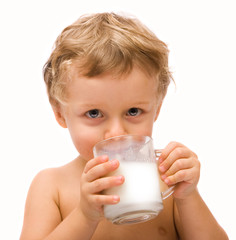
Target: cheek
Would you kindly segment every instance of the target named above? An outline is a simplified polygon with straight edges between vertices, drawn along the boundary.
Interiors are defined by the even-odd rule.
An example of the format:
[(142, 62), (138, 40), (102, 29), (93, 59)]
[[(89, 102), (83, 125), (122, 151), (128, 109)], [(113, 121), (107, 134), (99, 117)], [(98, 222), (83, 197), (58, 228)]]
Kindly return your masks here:
[(69, 129), (70, 134), (75, 147), (80, 155), (82, 157), (86, 160), (89, 160), (93, 158), (93, 147), (97, 142), (101, 140), (100, 135), (93, 130), (93, 131), (90, 129), (88, 129), (85, 127), (81, 128), (73, 129)]
[(146, 129), (140, 133), (139, 134), (139, 135), (148, 136), (152, 137), (152, 128), (148, 128)]
[(150, 137), (152, 136), (153, 124), (154, 123), (152, 119), (150, 118), (151, 119), (147, 119), (147, 121), (146, 121), (139, 126), (134, 126), (134, 130), (133, 128), (134, 134), (136, 134), (146, 136), (150, 136)]

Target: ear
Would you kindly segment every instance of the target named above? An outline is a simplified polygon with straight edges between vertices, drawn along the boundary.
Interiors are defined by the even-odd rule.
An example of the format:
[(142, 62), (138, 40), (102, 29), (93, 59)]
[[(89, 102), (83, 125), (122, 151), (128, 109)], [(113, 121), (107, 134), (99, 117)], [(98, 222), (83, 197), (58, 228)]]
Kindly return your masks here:
[(161, 108), (162, 104), (162, 100), (158, 105), (156, 112), (155, 118), (154, 119), (154, 123), (156, 121), (159, 115)]
[(52, 106), (52, 107), (56, 120), (61, 127), (66, 128), (67, 128), (67, 125), (65, 120), (63, 111), (62, 110), (60, 105), (56, 105), (58, 106)]

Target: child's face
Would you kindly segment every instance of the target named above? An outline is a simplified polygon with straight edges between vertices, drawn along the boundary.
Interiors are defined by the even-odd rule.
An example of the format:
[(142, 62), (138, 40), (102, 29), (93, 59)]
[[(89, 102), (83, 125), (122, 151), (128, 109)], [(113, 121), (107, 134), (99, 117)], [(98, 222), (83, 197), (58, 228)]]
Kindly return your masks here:
[(92, 148), (99, 141), (115, 136), (129, 134), (152, 136), (152, 132), (153, 124), (158, 115), (160, 108), (157, 103), (157, 91), (156, 80), (149, 77), (137, 68), (134, 68), (129, 75), (123, 77), (118, 79), (109, 74), (88, 78), (79, 76), (74, 72), (72, 79), (68, 87), (68, 100), (66, 105), (61, 106), (60, 110), (54, 109), (56, 117), (61, 126), (68, 127), (74, 144), (80, 154), (85, 160), (89, 160), (93, 158)]

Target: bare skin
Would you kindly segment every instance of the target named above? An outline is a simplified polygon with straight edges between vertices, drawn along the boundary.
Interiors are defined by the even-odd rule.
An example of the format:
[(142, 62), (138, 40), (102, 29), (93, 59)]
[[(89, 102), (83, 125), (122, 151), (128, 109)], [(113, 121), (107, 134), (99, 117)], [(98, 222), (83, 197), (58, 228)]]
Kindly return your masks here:
[(21, 240), (43, 239), (48, 240), (54, 239), (58, 240), (115, 239), (179, 239), (202, 240), (207, 239), (222, 240), (229, 239), (224, 231), (218, 224), (202, 199), (197, 189), (200, 173), (200, 163), (196, 154), (181, 143), (171, 142), (164, 148), (160, 157), (158, 167), (160, 174), (161, 180), (169, 186), (175, 185), (175, 191), (172, 197), (164, 201), (164, 209), (157, 218), (141, 224), (126, 226), (114, 226), (103, 217), (103, 206), (107, 204), (117, 204), (120, 196), (114, 195), (104, 195), (99, 193), (105, 189), (121, 185), (125, 180), (123, 176), (107, 176), (119, 167), (119, 162), (114, 159), (109, 161), (108, 156), (93, 157), (92, 148), (99, 141), (119, 135), (133, 134), (147, 136), (151, 136), (153, 125), (158, 117), (161, 106), (161, 101), (157, 101), (156, 90), (156, 81), (136, 67), (130, 74), (118, 79), (109, 74), (88, 79), (73, 72), (71, 73), (72, 79), (68, 88), (68, 100), (67, 105), (53, 106), (56, 119), (61, 126), (68, 129), (74, 144), (80, 155), (77, 159), (62, 167), (42, 171), (36, 176), (30, 188), (26, 203), (24, 223), (21, 236)]
[[(173, 199), (170, 197), (164, 201), (164, 210), (160, 213), (158, 217), (146, 223), (123, 226), (115, 225), (102, 217), (91, 239), (110, 239), (147, 239), (178, 239), (173, 216)], [(52, 180), (51, 184), (57, 188), (48, 188), (53, 191), (47, 194), (55, 197), (54, 207), (57, 209), (57, 218), (54, 219), (51, 228), (55, 228), (56, 225), (70, 216), (74, 210), (79, 204), (80, 194), (80, 187), (79, 183), (82, 172), (80, 159), (79, 158), (64, 166), (59, 168), (46, 170), (38, 175), (35, 180), (39, 182), (41, 177), (45, 178), (45, 175)], [(52, 218), (51, 213), (45, 211), (45, 218), (51, 219), (50, 222), (52, 222)], [(42, 193), (37, 192), (39, 199), (41, 194)], [(45, 186), (42, 186), (42, 190), (45, 191)], [(47, 182), (47, 188), (50, 184)], [(43, 224), (37, 223), (41, 226)], [(49, 226), (45, 222), (45, 225)]]

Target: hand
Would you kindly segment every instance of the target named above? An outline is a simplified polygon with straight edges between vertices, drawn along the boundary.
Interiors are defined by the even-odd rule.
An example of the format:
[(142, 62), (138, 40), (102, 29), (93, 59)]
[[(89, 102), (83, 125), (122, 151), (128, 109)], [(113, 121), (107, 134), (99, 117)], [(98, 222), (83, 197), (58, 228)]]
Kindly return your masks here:
[(193, 193), (197, 186), (198, 181), (200, 176), (200, 163), (196, 154), (183, 145), (179, 143), (175, 142), (170, 142), (167, 146), (162, 152), (161, 156), (159, 158), (159, 170), (161, 178), (168, 186), (176, 185), (173, 195), (175, 198), (182, 199), (186, 198)]
[(101, 194), (102, 191), (112, 187), (121, 185), (124, 181), (124, 176), (105, 176), (115, 170), (119, 167), (119, 162), (116, 160), (108, 161), (108, 156), (99, 156), (87, 162), (81, 177), (80, 190), (81, 194), (80, 199), (80, 208), (83, 213), (87, 219), (94, 221), (99, 221), (103, 214), (103, 205), (108, 204), (117, 204), (120, 200), (119, 196), (113, 195), (105, 195)]

